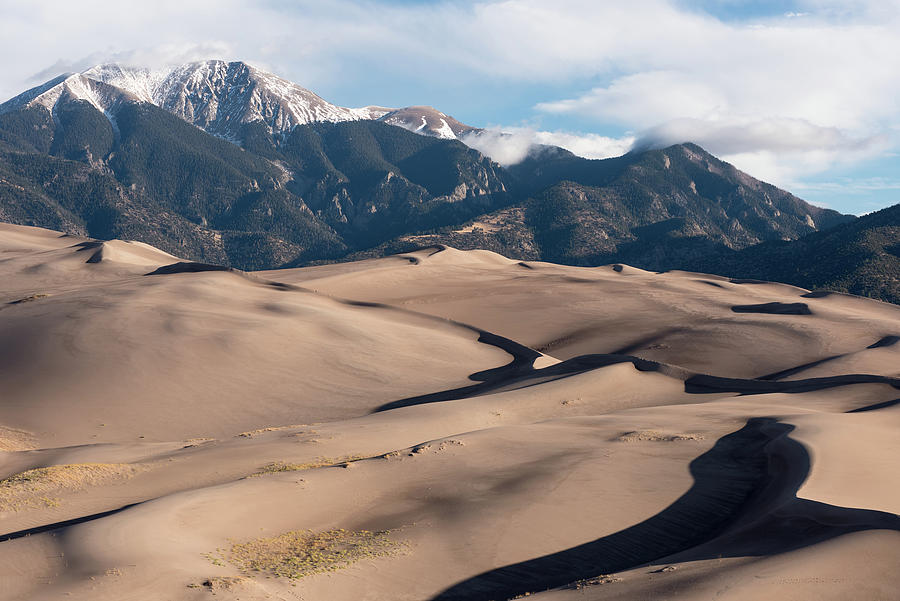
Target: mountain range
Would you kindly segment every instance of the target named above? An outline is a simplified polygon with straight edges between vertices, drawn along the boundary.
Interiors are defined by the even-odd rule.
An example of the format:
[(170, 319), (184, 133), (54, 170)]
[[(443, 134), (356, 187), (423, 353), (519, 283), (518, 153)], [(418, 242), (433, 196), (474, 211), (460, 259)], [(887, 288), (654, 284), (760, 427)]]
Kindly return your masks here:
[[(106, 65), (55, 78), (0, 105), (0, 220), (107, 239), (125, 238), (143, 241), (185, 258), (247, 269), (267, 269), (389, 253), (429, 244), (491, 249), (515, 258), (584, 265), (622, 262), (657, 271), (703, 265), (710, 272), (751, 273), (753, 278), (801, 280), (765, 263), (781, 263), (796, 248), (817, 256), (832, 239), (825, 230), (864, 231), (868, 222), (820, 208), (740, 171), (691, 143), (635, 152), (611, 159), (589, 161), (558, 147), (535, 147), (521, 163), (503, 166), (460, 141), (479, 130), (428, 106), (342, 108), (291, 82), (241, 62), (205, 61), (162, 70)], [(892, 300), (891, 286), (848, 284), (843, 288)]]

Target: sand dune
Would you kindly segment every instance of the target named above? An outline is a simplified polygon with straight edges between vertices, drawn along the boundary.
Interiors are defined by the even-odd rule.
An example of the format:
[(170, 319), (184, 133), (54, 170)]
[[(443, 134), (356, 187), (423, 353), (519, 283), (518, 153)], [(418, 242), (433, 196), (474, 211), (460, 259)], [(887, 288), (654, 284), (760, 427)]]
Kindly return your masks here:
[(900, 307), (844, 295), (817, 295), (782, 284), (748, 283), (688, 272), (652, 273), (625, 266), (579, 268), (512, 261), (490, 252), (435, 247), (384, 259), (253, 274), (182, 261), (143, 244), (89, 241), (29, 227), (0, 226), (0, 599), (301, 599), (316, 600), (587, 599), (892, 599), (900, 586), (900, 474), (894, 465), (900, 453)]

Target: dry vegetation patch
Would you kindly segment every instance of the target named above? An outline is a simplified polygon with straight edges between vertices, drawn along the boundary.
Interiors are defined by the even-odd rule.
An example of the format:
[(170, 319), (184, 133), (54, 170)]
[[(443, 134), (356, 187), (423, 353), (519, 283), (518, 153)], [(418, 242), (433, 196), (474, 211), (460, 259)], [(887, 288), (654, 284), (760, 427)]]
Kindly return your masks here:
[(199, 437), (195, 438), (186, 439), (184, 442), (183, 448), (190, 448), (199, 446), (217, 441), (215, 438), (203, 437)]
[(690, 433), (670, 434), (654, 430), (642, 430), (640, 431), (634, 431), (626, 432), (617, 437), (616, 440), (622, 442), (635, 442), (644, 441), (667, 442), (690, 441), (699, 441), (704, 439), (703, 435), (695, 433)]
[(312, 574), (334, 571), (361, 560), (395, 555), (406, 546), (390, 539), (388, 531), (373, 532), (365, 530), (355, 531), (343, 529), (333, 529), (324, 532), (294, 531), (270, 538), (260, 538), (248, 542), (235, 544), (231, 548), (228, 559), (242, 570), (248, 572), (260, 572), (280, 577), (296, 579)]
[(8, 304), (21, 304), (38, 300), (49, 297), (51, 295), (44, 293), (36, 293), (20, 299), (12, 301)]
[(366, 455), (348, 455), (337, 458), (320, 457), (308, 462), (303, 463), (275, 462), (270, 463), (264, 466), (257, 472), (252, 475), (257, 476), (272, 473), (289, 472), (306, 470), (324, 467), (345, 466), (356, 461), (368, 458)]
[[(433, 443), (423, 443), (412, 448), (408, 454), (411, 457), (424, 454), (430, 451), (435, 453), (444, 451), (452, 447), (459, 446), (465, 446), (465, 443), (459, 440), (453, 439), (446, 439), (436, 445)], [(384, 457), (388, 457), (392, 455), (389, 453), (382, 456)]]
[(237, 437), (250, 438), (267, 433), (279, 431), (303, 428), (308, 427), (304, 424), (296, 424), (298, 425), (276, 426), (265, 427), (243, 432), (236, 435)]
[(129, 478), (142, 468), (132, 464), (83, 463), (79, 464), (59, 465), (33, 469), (14, 475), (0, 481), (0, 511), (17, 511), (29, 508), (55, 506), (60, 503), (56, 495), (79, 491), (92, 486), (102, 485)]
[(206, 587), (212, 592), (225, 591), (229, 591), (241, 588), (247, 583), (247, 579), (240, 577), (217, 576), (219, 577), (211, 577), (205, 580), (201, 585)]
[(579, 580), (568, 586), (567, 588), (577, 590), (582, 590), (589, 587), (620, 582), (623, 580), (613, 575), (601, 575), (591, 578)]

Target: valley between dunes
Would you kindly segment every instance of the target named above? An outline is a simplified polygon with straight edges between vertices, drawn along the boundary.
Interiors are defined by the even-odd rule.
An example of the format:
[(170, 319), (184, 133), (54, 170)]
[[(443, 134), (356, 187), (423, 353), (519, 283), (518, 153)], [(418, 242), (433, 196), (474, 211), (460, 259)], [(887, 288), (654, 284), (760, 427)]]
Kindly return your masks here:
[(893, 600), (900, 588), (900, 307), (857, 297), (686, 272), (653, 273), (621, 265), (587, 268), (512, 261), (494, 253), (435, 247), (386, 258), (298, 269), (248, 273), (189, 263), (141, 243), (91, 240), (40, 229), (0, 224), (0, 599), (397, 601), (504, 600), (525, 596), (541, 600)]

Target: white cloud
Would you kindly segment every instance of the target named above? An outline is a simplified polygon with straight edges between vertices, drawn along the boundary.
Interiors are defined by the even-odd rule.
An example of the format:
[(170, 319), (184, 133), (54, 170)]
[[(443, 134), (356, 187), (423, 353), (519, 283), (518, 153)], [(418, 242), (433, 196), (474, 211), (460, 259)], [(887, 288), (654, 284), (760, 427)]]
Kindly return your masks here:
[(649, 71), (620, 77), (606, 87), (595, 88), (575, 98), (541, 103), (535, 108), (550, 113), (577, 113), (602, 122), (610, 121), (623, 124), (643, 126), (679, 118), (714, 118), (727, 104), (727, 98), (713, 86), (703, 81), (688, 81), (677, 72), (669, 71)]
[(549, 145), (562, 147), (582, 157), (596, 159), (620, 156), (630, 150), (635, 140), (634, 136), (625, 136), (621, 138), (614, 138), (588, 133), (538, 131), (526, 128), (492, 128), (476, 132), (470, 133), (462, 137), (461, 141), (503, 165), (512, 165), (520, 162), (532, 152), (537, 145)]
[(620, 156), (631, 150), (635, 142), (635, 137), (631, 135), (626, 135), (620, 138), (609, 137), (596, 134), (563, 132), (535, 131), (534, 136), (535, 143), (562, 147), (584, 158), (599, 159)]
[(460, 139), (463, 143), (489, 157), (502, 165), (511, 165), (519, 163), (529, 155), (535, 143), (533, 132), (521, 132), (517, 133), (503, 132), (497, 129), (490, 129), (479, 132), (475, 132), (464, 135)]

